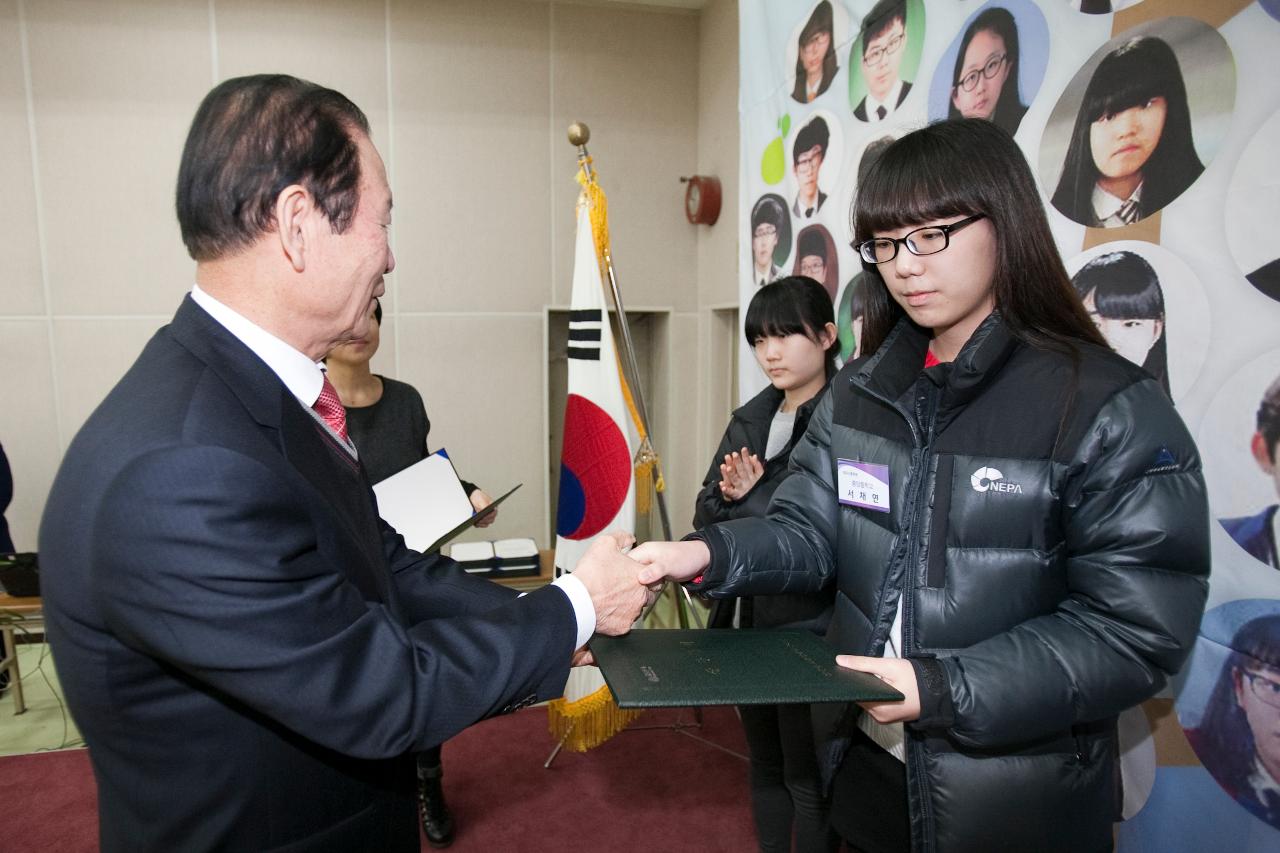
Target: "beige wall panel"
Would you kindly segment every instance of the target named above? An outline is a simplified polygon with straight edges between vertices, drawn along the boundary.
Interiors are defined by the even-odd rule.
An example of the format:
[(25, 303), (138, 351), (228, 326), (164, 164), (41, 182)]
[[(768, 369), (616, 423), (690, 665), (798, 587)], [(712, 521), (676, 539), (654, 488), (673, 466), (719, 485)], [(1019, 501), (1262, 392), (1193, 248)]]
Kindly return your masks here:
[(339, 90), (357, 104), (369, 118), (374, 140), (385, 158), (389, 131), (387, 121), (386, 12), (383, 0), (276, 0), (268, 4), (257, 0), (215, 0), (215, 18), (218, 72), (221, 79), (257, 73), (287, 73)]
[(405, 311), (537, 311), (550, 300), (549, 147), (549, 10), (546, 5), (523, 2), (414, 2), (395, 0), (391, 7), (391, 40), (395, 243), (398, 267), (393, 284), (396, 307)]
[(421, 393), (432, 425), (428, 444), (433, 451), (445, 446), (460, 475), (495, 497), (520, 482), (523, 487), (502, 506), (497, 522), (489, 528), (467, 534), (461, 541), (528, 536), (548, 548), (544, 500), (542, 397), (545, 357), (543, 353), (543, 321), (541, 315), (473, 316), (401, 316), (397, 322), (400, 339), (400, 374), (395, 377), (413, 385)]
[(696, 228), (684, 219), (684, 187), (678, 180), (696, 169), (699, 17), (683, 12), (664, 13), (556, 4), (553, 18), (553, 75), (554, 181), (556, 305), (568, 305), (572, 274), (576, 153), (564, 133), (571, 121), (586, 121), (592, 132), (589, 148), (608, 196), (613, 255), (626, 308), (670, 306), (681, 312), (696, 309)]
[(673, 537), (678, 539), (691, 531), (694, 512), (694, 501), (710, 459), (699, 457), (696, 424), (700, 412), (707, 408), (699, 402), (699, 372), (688, 367), (696, 364), (700, 350), (698, 318), (696, 314), (673, 314), (669, 323), (670, 334), (668, 347), (663, 356), (669, 360), (669, 368), (663, 372), (667, 378), (665, 406), (667, 410), (658, 450), (663, 455), (668, 505)]
[(197, 103), (209, 88), (211, 75), (208, 3), (203, 0), (164, 3), (118, 0), (44, 0), (26, 5), (34, 105), (52, 310), (60, 314), (119, 314), (168, 312), (191, 283), (193, 267), (182, 246), (173, 210), (174, 186), (182, 144)]
[(20, 46), (20, 34), (16, 0), (0, 0), (0, 187), (4, 188), (4, 203), (0, 205), (0, 256), (3, 260), (4, 310), (6, 314), (39, 314), (45, 311), (40, 264), (35, 188), (33, 174), (25, 81)]
[[(155, 331), (170, 321), (171, 315), (150, 318), (54, 319), (53, 331), (57, 390), (61, 419), (59, 433), (64, 449), (87, 418), (133, 363)], [(172, 307), (175, 312), (180, 300), (174, 299)]]
[(21, 404), (0, 407), (0, 440), (13, 472), (14, 498), (8, 509), (4, 511), (16, 549), (28, 551), (35, 550), (39, 518), (61, 455), (55, 425), (55, 398), (46, 321), (0, 321), (0, 364), (22, 367), (4, 371), (0, 383), (0, 399)]
[(701, 305), (723, 305), (738, 300), (737, 279), (739, 258), (738, 207), (739, 163), (738, 76), (738, 25), (736, 0), (711, 0), (703, 10), (700, 30), (699, 57), (698, 172), (720, 178), (723, 192), (721, 215), (716, 225), (698, 229), (699, 296)]

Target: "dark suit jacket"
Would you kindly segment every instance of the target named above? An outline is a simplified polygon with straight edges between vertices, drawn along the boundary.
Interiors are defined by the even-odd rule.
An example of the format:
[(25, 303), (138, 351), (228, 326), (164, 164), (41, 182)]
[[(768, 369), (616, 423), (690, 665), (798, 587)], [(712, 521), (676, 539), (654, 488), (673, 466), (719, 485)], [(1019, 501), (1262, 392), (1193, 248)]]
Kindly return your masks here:
[[(867, 105), (867, 97), (864, 96), (854, 110), (855, 117), (864, 122), (868, 122)], [(912, 83), (904, 80), (898, 100), (894, 106), (894, 110), (901, 106), (907, 95), (911, 89)]]
[(102, 850), (418, 850), (411, 753), (441, 743), (475, 721), (562, 693), (577, 632), (571, 604), (560, 590), (545, 588), (516, 601), (513, 593), (467, 575), (450, 560), (413, 553), (379, 517), (368, 480), (262, 361), (188, 298), (89, 419), (70, 446), (49, 496), (39, 536), (48, 633), (71, 710), (88, 743), (98, 783)]

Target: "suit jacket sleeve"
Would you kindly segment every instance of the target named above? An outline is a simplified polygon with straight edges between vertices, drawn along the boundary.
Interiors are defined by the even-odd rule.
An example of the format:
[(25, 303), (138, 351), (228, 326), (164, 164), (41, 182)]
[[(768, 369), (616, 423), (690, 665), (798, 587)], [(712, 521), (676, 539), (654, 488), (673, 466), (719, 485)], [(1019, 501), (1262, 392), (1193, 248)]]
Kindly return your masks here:
[(456, 562), (439, 554), (422, 554), (407, 547), (401, 535), (380, 519), (383, 542), (392, 576), (399, 594), (399, 602), (409, 624), (434, 619), (462, 615), (480, 614), (494, 607), (507, 604), (519, 597), (519, 593), (505, 586), (471, 575)]
[(123, 642), (174, 667), (197, 682), (319, 744), (358, 758), (383, 758), (431, 747), (484, 717), (563, 692), (577, 627), (567, 596), (549, 586), (515, 601), (476, 595), (472, 585), (443, 560), (414, 560), (397, 553), (395, 582), (439, 593), (441, 604), (418, 610), (415, 616), (450, 615), (416, 622), (396, 617), (386, 605), (366, 599), (326, 553), (326, 534), (281, 471), (242, 453), (221, 447), (184, 445), (156, 450), (133, 461), (115, 478), (93, 522), (94, 555), (101, 564), (91, 577), (111, 630)]

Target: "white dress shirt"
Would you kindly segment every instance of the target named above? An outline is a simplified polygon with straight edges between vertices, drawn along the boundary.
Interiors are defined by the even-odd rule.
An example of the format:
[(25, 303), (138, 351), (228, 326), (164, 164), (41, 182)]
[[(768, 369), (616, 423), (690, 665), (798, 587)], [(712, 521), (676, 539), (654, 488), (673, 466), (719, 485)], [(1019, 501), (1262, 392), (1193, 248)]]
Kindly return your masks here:
[[(875, 124), (890, 117), (897, 107), (904, 81), (898, 79), (887, 95), (884, 101), (878, 100), (868, 91), (865, 97), (865, 109), (868, 124)], [(882, 105), (885, 109), (885, 119), (881, 119), (878, 114), (878, 109)]]
[[(194, 285), (190, 294), (194, 302), (263, 361), (310, 414), (333, 435), (338, 438), (312, 407), (320, 394), (324, 379), (321, 365), (257, 325)], [(574, 611), (577, 627), (575, 649), (583, 646), (594, 632), (596, 614), (592, 600), (582, 581), (571, 574), (566, 574), (552, 582), (565, 593)], [(347, 441), (353, 454), (356, 448)]]
[(1091, 197), (1091, 203), (1095, 218), (1101, 228), (1121, 227), (1129, 223), (1124, 222), (1119, 215), (1121, 208), (1130, 201), (1140, 205), (1143, 186), (1141, 183), (1127, 199), (1121, 199), (1104, 190), (1095, 183)]

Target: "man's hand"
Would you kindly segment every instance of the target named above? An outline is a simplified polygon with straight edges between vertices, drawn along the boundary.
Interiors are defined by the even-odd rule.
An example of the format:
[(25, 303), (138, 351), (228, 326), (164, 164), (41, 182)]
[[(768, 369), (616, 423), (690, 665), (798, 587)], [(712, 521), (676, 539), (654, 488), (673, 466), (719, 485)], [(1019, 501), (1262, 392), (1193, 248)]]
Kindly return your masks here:
[(848, 655), (837, 655), (837, 665), (877, 676), (904, 695), (904, 702), (857, 702), (876, 721), (883, 724), (913, 721), (919, 719), (921, 712), (920, 694), (914, 668), (908, 660), (893, 658), (882, 658)]
[(720, 466), (721, 480), (718, 485), (726, 501), (738, 501), (747, 495), (764, 474), (764, 468), (757, 455), (749, 453), (748, 448), (744, 447), (740, 450), (725, 455), (724, 461)]
[[(476, 513), (480, 513), (493, 502), (491, 497), (481, 489), (476, 488), (469, 497), (473, 509)], [(496, 520), (498, 512), (497, 508), (493, 508), (488, 514), (484, 515), (473, 525), (478, 528), (482, 528), (490, 526)]]
[(595, 660), (593, 655), (588, 646), (585, 646), (575, 651), (571, 660), (571, 667), (595, 665)]
[(586, 588), (596, 609), (596, 632), (616, 636), (627, 633), (644, 608), (656, 595), (637, 579), (641, 567), (622, 552), (634, 543), (634, 537), (627, 533), (613, 532), (599, 536), (577, 563), (574, 574)]
[(708, 546), (698, 539), (680, 542), (650, 541), (632, 550), (629, 556), (634, 560), (645, 565), (639, 576), (640, 583), (652, 586), (668, 579), (680, 582), (691, 580), (701, 574), (710, 563), (710, 552)]

